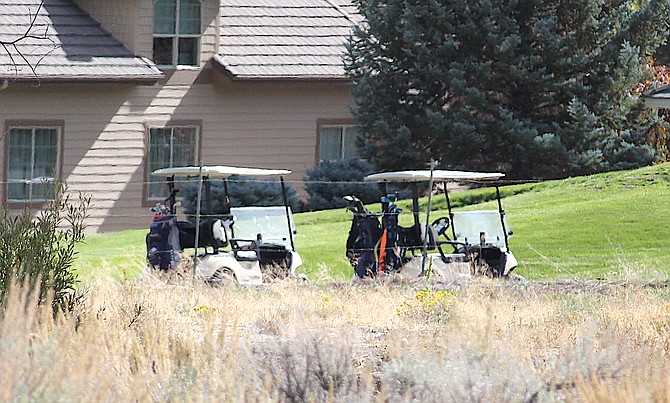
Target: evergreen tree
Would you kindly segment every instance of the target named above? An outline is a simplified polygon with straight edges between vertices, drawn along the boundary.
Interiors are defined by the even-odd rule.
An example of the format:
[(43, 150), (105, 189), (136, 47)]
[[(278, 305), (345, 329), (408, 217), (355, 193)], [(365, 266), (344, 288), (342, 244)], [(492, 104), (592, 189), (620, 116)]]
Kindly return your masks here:
[(654, 151), (644, 144), (644, 134), (654, 118), (630, 92), (643, 78), (643, 60), (667, 37), (669, 0), (652, 0), (644, 3), (600, 0), (467, 0), (354, 0), (366, 22), (356, 29), (349, 43), (345, 65), (356, 103), (353, 113), (362, 131), (361, 153), (381, 170), (424, 167), (431, 158), (438, 159), (443, 167), (460, 169), (501, 170), (517, 177), (552, 177), (632, 167), (651, 163)]
[(309, 209), (313, 211), (343, 207), (347, 204), (343, 197), (349, 195), (355, 195), (366, 204), (379, 201), (381, 192), (377, 183), (364, 182), (364, 177), (374, 172), (374, 167), (368, 162), (359, 158), (352, 158), (333, 161), (323, 161), (307, 170), (306, 175), (305, 191), (309, 194), (308, 203)]

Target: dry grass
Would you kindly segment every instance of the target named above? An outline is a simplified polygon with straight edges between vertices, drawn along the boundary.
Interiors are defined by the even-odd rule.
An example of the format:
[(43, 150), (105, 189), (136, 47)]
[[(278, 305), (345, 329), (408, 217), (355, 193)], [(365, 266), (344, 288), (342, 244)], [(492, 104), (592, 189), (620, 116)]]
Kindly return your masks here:
[(0, 320), (0, 401), (507, 401), (669, 401), (670, 391), (667, 380), (670, 373), (670, 293), (663, 287), (650, 287), (639, 281), (560, 283), (503, 283), (482, 279), (462, 282), (417, 298), (420, 286), (405, 283), (375, 284), (326, 283), (321, 285), (282, 281), (260, 289), (215, 289), (194, 285), (186, 281), (145, 281), (140, 284), (103, 283), (89, 290), (85, 310), (53, 320), (50, 312), (35, 308), (26, 295), (14, 292)]

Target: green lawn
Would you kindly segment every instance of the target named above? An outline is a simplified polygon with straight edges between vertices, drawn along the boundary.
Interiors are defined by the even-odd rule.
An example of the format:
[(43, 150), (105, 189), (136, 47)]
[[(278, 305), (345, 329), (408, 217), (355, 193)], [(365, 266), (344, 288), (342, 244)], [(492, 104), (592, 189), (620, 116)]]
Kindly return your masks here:
[[(626, 269), (659, 271), (670, 274), (670, 227), (665, 221), (670, 213), (670, 163), (636, 170), (610, 173), (541, 183), (510, 186), (500, 189), (505, 197), (503, 203), (514, 234), (510, 239), (510, 246), (519, 261), (518, 272), (527, 278), (542, 279), (569, 277), (601, 277)], [(314, 279), (325, 273), (338, 278), (350, 278), (352, 271), (344, 257), (345, 242), (350, 225), (350, 214), (344, 209), (295, 214), (298, 233), (295, 239), (296, 247), (304, 259), (303, 271)], [(84, 283), (99, 278), (120, 279), (137, 276), (144, 265), (144, 236), (148, 230), (130, 230), (117, 233), (91, 236), (78, 248), (79, 256), (76, 266)], [(494, 202), (490, 201), (480, 204), (470, 204), (479, 200), (491, 199), (494, 193), (492, 189), (481, 189), (453, 194), (454, 206), (465, 209), (495, 208)], [(446, 203), (443, 196), (434, 197), (432, 219), (446, 214)], [(411, 223), (411, 216), (408, 212), (400, 223)], [(403, 211), (410, 212), (409, 204), (403, 203)], [(377, 211), (379, 206), (370, 206), (370, 210)], [(147, 213), (147, 228), (151, 217)]]
[[(137, 278), (145, 266), (145, 256), (146, 252), (145, 241), (147, 230), (128, 230), (119, 232), (88, 236), (83, 244), (78, 245), (77, 249), (78, 255), (74, 265), (83, 283), (89, 283), (98, 280), (112, 279), (117, 281), (129, 278)], [(147, 214), (147, 229), (151, 219), (151, 215)]]
[(536, 190), (508, 198), (505, 203), (511, 225), (515, 231), (511, 246), (521, 262), (520, 273), (531, 278), (570, 277), (598, 277), (626, 269), (643, 270), (655, 270), (670, 273), (670, 227), (666, 222), (670, 209), (670, 163), (659, 166), (630, 171), (576, 178), (544, 184)]

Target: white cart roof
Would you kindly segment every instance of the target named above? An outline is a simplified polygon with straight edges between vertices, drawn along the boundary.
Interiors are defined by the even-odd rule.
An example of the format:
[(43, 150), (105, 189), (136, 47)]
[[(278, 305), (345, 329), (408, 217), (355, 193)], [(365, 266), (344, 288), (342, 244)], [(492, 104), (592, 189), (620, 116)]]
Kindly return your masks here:
[[(290, 170), (255, 168), (238, 167), (228, 166), (202, 166), (202, 175), (211, 178), (226, 178), (234, 175), (255, 176), (278, 176), (290, 174)], [(198, 177), (201, 168), (197, 166), (188, 166), (184, 167), (167, 168), (156, 170), (152, 174), (156, 176), (169, 177), (173, 176), (182, 177)]]
[[(387, 172), (368, 175), (364, 179), (365, 181), (388, 182), (414, 182), (429, 181), (431, 176), (431, 170), (410, 170), (404, 171)], [(434, 181), (463, 180), (489, 180), (500, 179), (506, 175), (502, 173), (495, 173), (473, 172), (461, 171), (439, 170), (433, 170), (432, 175)]]

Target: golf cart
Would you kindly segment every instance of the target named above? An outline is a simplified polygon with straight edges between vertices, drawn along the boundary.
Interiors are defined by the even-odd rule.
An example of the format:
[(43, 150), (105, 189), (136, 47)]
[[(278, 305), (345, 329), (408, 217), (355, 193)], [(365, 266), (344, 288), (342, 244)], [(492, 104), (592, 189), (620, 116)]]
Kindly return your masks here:
[[(457, 212), (452, 210), (447, 183), (451, 181), (481, 182), (501, 179), (505, 174), (438, 170), (418, 170), (380, 173), (369, 175), (363, 180), (384, 184), (385, 191), (381, 201), (382, 211), (374, 213), (369, 211), (356, 196), (345, 196), (348, 210), (354, 214), (346, 246), (348, 259), (354, 269), (354, 278), (376, 277), (394, 273), (425, 275), (427, 261), (431, 262), (434, 269), (443, 273), (467, 271), (470, 275), (481, 274), (493, 277), (507, 277), (518, 264), (509, 248), (508, 239), (511, 235), (501, 201), (499, 188), (496, 184), (497, 210), (484, 210)], [(443, 181), (448, 211), (448, 216), (436, 218), (429, 226), (419, 221), (419, 183), (428, 184), (429, 193), (426, 222), (430, 222), (431, 198), (433, 183)], [(399, 224), (399, 216), (402, 211), (397, 205), (398, 193), (389, 192), (387, 183), (409, 183), (412, 193), (414, 225), (405, 228)]]
[[(153, 175), (166, 178), (169, 194), (164, 203), (160, 203), (151, 209), (155, 214), (146, 240), (148, 265), (151, 269), (166, 271), (175, 269), (179, 263), (180, 253), (185, 249), (194, 249), (193, 273), (211, 283), (237, 283), (241, 285), (261, 285), (265, 280), (297, 276), (295, 271), (303, 262), (295, 249), (293, 239), (295, 229), (282, 176), (292, 171), (222, 166), (191, 166), (154, 170)], [(227, 179), (235, 175), (254, 176), (280, 176), (284, 199), (284, 206), (256, 207), (229, 207)], [(181, 204), (177, 200), (178, 187), (175, 180), (198, 179), (195, 222), (177, 220), (177, 209)], [(223, 181), (225, 211), (214, 214), (212, 207), (211, 182), (218, 179)], [(204, 213), (200, 212), (201, 200), (204, 200)]]

